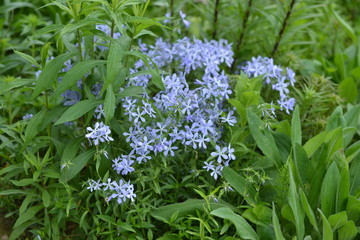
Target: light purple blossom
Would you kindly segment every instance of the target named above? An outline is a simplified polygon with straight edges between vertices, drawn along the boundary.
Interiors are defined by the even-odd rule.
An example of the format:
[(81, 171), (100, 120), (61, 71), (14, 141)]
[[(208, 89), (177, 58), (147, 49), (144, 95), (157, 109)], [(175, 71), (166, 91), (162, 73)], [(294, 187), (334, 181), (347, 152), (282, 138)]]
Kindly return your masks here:
[(217, 157), (217, 162), (220, 163), (224, 160), (226, 160), (230, 157), (228, 157), (227, 152), (228, 148), (226, 147), (221, 148), (220, 146), (216, 145), (216, 151), (211, 153), (211, 156), (216, 157)]
[(104, 123), (102, 122), (96, 122), (94, 126), (94, 128), (88, 127), (86, 129), (88, 133), (84, 136), (89, 139), (90, 145), (92, 140), (93, 144), (98, 146), (99, 142), (111, 141), (115, 141), (114, 140), (109, 134), (111, 134), (111, 130), (110, 130), (109, 126), (104, 125)]

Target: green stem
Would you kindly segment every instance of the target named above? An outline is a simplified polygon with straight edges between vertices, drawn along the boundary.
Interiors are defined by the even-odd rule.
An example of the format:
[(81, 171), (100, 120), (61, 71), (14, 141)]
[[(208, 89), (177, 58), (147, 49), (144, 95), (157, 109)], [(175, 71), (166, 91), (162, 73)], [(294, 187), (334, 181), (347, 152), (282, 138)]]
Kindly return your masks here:
[[(252, 0), (248, 0), (248, 7), (243, 18), (242, 25), (242, 29), (237, 42), (234, 52), (238, 51), (243, 41), (243, 40), (249, 17), (252, 4)], [(237, 60), (236, 56), (231, 67), (231, 72), (233, 72), (235, 68)]]
[(291, 0), (290, 6), (288, 11), (287, 12), (286, 16), (283, 21), (281, 30), (280, 30), (277, 41), (275, 43), (273, 49), (271, 53), (271, 56), (274, 56), (277, 51), (281, 41), (286, 28), (288, 23), (288, 21), (293, 10), (296, 0)]
[[(174, 11), (174, 0), (170, 0), (170, 17), (173, 17)], [(171, 30), (170, 39), (170, 43), (172, 43), (173, 37), (173, 31), (172, 32)], [(173, 22), (174, 21), (170, 20), (170, 28), (173, 30), (174, 26), (173, 27)]]
[[(128, 63), (129, 55), (127, 55), (125, 61), (125, 65), (124, 65), (127, 70), (128, 67)], [(132, 46), (133, 40), (133, 36), (132, 36), (129, 44), (128, 51), (130, 51)]]
[(214, 17), (213, 23), (214, 29), (212, 36), (212, 39), (215, 39), (217, 34), (217, 24), (219, 11), (218, 7), (219, 9), (220, 0), (216, 0), (215, 4)]
[(114, 34), (115, 24), (114, 19), (112, 19), (111, 26), (111, 38), (114, 38)]
[(79, 58), (81, 62), (83, 61), (82, 50), (82, 42), (81, 35), (79, 29), (77, 29), (77, 36), (78, 42), (79, 54)]
[[(51, 138), (51, 128), (49, 124), (47, 127), (47, 133), (49, 138), (49, 142), (50, 152), (51, 156), (53, 156), (53, 148)], [(45, 106), (47, 110), (49, 110), (49, 106), (48, 93), (49, 92), (45, 91)]]

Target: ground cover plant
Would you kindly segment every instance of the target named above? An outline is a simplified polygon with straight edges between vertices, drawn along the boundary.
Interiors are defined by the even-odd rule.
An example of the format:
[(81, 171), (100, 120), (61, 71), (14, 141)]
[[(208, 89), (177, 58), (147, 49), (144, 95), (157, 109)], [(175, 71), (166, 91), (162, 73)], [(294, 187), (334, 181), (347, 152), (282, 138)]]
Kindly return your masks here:
[(0, 221), (7, 220), (0, 228), (2, 237), (12, 239), (355, 239), (360, 237), (360, 143), (359, 139), (360, 109), (358, 91), (360, 75), (359, 3), (351, 1), (273, 0), (260, 1), (206, 0), (135, 0), (7, 1), (0, 8)]

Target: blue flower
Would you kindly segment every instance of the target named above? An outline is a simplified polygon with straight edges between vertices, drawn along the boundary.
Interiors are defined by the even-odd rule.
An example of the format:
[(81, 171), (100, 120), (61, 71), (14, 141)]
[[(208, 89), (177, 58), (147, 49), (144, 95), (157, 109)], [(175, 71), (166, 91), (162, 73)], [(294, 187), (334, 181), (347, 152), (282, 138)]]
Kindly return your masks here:
[(23, 120), (27, 120), (32, 118), (33, 116), (33, 114), (26, 113), (22, 118)]
[(181, 11), (179, 13), (184, 25), (185, 25), (186, 28), (189, 28), (190, 24), (191, 24), (191, 22), (185, 19), (186, 15), (186, 14)]
[(218, 159), (217, 157), (217, 162), (220, 163), (223, 161), (221, 160), (227, 160), (229, 158), (227, 154), (227, 149), (228, 151), (227, 147), (225, 147), (221, 148), (220, 146), (216, 145), (216, 152), (212, 152), (211, 155), (211, 156), (216, 157), (217, 155)]
[(81, 93), (77, 91), (67, 90), (62, 94), (61, 95), (64, 99), (64, 106), (71, 106), (75, 104), (80, 101), (82, 97)]
[(87, 127), (86, 130), (89, 132), (84, 136), (89, 139), (91, 145), (91, 141), (95, 144), (93, 145), (98, 145), (99, 143), (100, 142), (111, 141), (115, 140), (113, 138), (108, 135), (111, 133), (109, 126), (104, 125), (103, 122), (96, 122), (93, 129), (91, 127)]
[(113, 161), (114, 164), (112, 166), (115, 171), (119, 174), (123, 175), (127, 175), (129, 173), (134, 171), (135, 170), (132, 166), (134, 162), (131, 158), (133, 158), (133, 156), (131, 155), (121, 155), (121, 157), (115, 158)]
[(94, 117), (99, 120), (101, 117), (105, 117), (105, 113), (103, 108), (103, 104), (99, 105), (98, 105), (95, 110)]

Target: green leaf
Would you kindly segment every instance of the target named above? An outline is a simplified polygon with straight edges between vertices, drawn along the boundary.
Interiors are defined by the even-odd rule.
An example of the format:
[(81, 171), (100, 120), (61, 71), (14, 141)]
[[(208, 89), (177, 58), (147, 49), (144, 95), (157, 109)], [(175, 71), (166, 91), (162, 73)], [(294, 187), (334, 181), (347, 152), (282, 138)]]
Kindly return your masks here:
[(35, 181), (31, 178), (24, 178), (26, 179), (16, 180), (10, 180), (10, 182), (11, 182), (16, 186), (21, 187), (29, 185), (34, 183)]
[(294, 214), (295, 222), (297, 237), (299, 239), (303, 239), (305, 231), (304, 224), (304, 219), (305, 215), (300, 202), (299, 196), (297, 192), (297, 188), (295, 183), (291, 166), (290, 167), (290, 163), (288, 167), (289, 171), (289, 179), (290, 183), (288, 197), (288, 202)]
[(247, 114), (250, 130), (251, 133), (254, 139), (258, 146), (267, 158), (275, 163), (276, 166), (279, 167), (281, 166), (282, 162), (279, 152), (274, 139), (271, 133), (267, 128), (262, 125), (264, 125), (263, 123), (257, 115), (250, 110), (248, 108)]
[(347, 220), (347, 213), (344, 211), (337, 213), (330, 216), (329, 215), (328, 221), (333, 231), (334, 231), (341, 227), (345, 224), (346, 224)]
[(333, 240), (333, 233), (330, 225), (328, 221), (323, 213), (319, 208), (318, 210), (321, 216), (323, 223), (323, 238), (321, 239), (326, 240)]
[(1, 169), (0, 172), (0, 176), (10, 172), (15, 172), (15, 173), (19, 171), (22, 172), (24, 168), (23, 164), (18, 164), (14, 165), (10, 165)]
[(43, 203), (46, 208), (50, 206), (51, 201), (51, 197), (49, 193), (45, 188), (42, 193), (42, 197)]
[(39, 36), (47, 33), (54, 32), (58, 32), (65, 27), (63, 26), (65, 25), (59, 24), (51, 24), (51, 25), (44, 27), (36, 31), (33, 36), (36, 37), (34, 36)]
[(237, 232), (241, 238), (245, 239), (258, 240), (259, 238), (257, 234), (251, 226), (244, 218), (239, 215), (234, 213), (230, 208), (223, 207), (212, 211), (210, 214), (230, 221), (235, 225)]
[(291, 138), (293, 147), (297, 144), (301, 145), (302, 143), (302, 137), (301, 128), (300, 115), (299, 106), (297, 105), (293, 113), (291, 128)]
[(228, 167), (224, 167), (222, 173), (226, 181), (251, 205), (254, 205), (256, 202), (254, 198), (257, 192), (256, 191), (254, 187), (246, 181), (243, 177), (238, 174), (232, 169)]
[(155, 38), (159, 38), (160, 37), (151, 31), (143, 29), (144, 30), (141, 30), (138, 34), (134, 36), (134, 40), (140, 37), (145, 35), (149, 35), (155, 37)]
[(240, 98), (240, 102), (246, 107), (257, 105), (259, 105), (260, 98), (260, 91), (244, 91), (241, 96)]
[(34, 58), (29, 55), (26, 54), (18, 51), (14, 50), (15, 53), (27, 61), (34, 65), (38, 68), (41, 69), (41, 67)]
[(345, 124), (346, 124), (343, 115), (342, 107), (340, 106), (338, 106), (331, 114), (327, 121), (326, 127), (326, 131), (330, 131), (339, 127), (346, 127)]
[(346, 127), (344, 128), (343, 129), (343, 147), (346, 148), (351, 142), (358, 129), (353, 127)]
[(22, 87), (26, 85), (30, 85), (34, 83), (35, 82), (33, 79), (29, 79), (17, 78), (10, 82), (0, 82), (0, 95), (2, 95), (9, 92), (11, 90), (15, 88)]
[(46, 128), (51, 122), (62, 114), (66, 108), (66, 107), (62, 106), (58, 106), (53, 109), (49, 110), (44, 109), (40, 112), (34, 115), (31, 119), (25, 131), (25, 144), (26, 144), (35, 137), (38, 133)]
[(30, 194), (28, 194), (22, 202), (22, 203), (19, 209), (19, 214), (21, 215), (27, 210), (30, 203), (34, 201), (35, 201), (34, 195)]
[(331, 11), (336, 19), (340, 24), (340, 25), (344, 27), (347, 33), (348, 33), (352, 40), (355, 45), (358, 41), (357, 40), (357, 36), (355, 32), (351, 26), (335, 11), (332, 5), (329, 5)]
[(320, 196), (321, 209), (326, 217), (330, 216), (335, 210), (337, 194), (338, 185), (340, 178), (339, 170), (338, 169), (336, 162), (333, 162), (328, 169), (323, 180)]
[(348, 218), (356, 222), (360, 220), (360, 200), (356, 198), (353, 196), (349, 196), (347, 205), (346, 210), (346, 211), (348, 214)]
[(33, 139), (40, 131), (41, 126), (43, 123), (44, 119), (46, 115), (46, 109), (42, 109), (42, 110), (34, 115), (30, 120), (26, 128), (25, 133), (25, 143), (26, 143)]
[(311, 181), (310, 189), (308, 193), (308, 200), (310, 205), (314, 210), (318, 205), (320, 197), (319, 196), (321, 192), (321, 189), (324, 177), (326, 173), (327, 150), (329, 148), (324, 144), (323, 144), (321, 148), (316, 151), (316, 152), (312, 158), (312, 160), (317, 162), (315, 167), (316, 171), (314, 171)]
[(109, 85), (114, 83), (116, 79), (116, 81), (121, 82), (117, 84), (121, 87), (125, 81), (125, 75), (120, 78), (119, 77), (121, 76), (120, 72), (122, 68), (124, 68), (122, 61), (125, 56), (125, 52), (123, 48), (119, 39), (116, 39), (111, 41), (108, 58), (107, 61), (107, 72), (103, 87), (101, 93), (102, 94), (104, 90), (108, 88)]
[[(344, 118), (346, 122), (346, 126), (348, 127), (352, 127), (356, 129), (358, 128), (358, 126), (360, 115), (360, 105), (353, 107), (347, 111), (344, 115)], [(345, 145), (344, 143), (345, 148), (351, 141), (354, 135), (350, 135), (349, 137), (348, 135), (348, 139), (344, 139)]]
[(89, 160), (93, 157), (95, 150), (89, 150), (87, 151), (82, 153), (70, 162), (70, 165), (61, 170), (63, 171), (62, 172), (60, 177), (60, 181), (63, 182), (67, 182), (71, 180), (73, 178), (82, 170)]
[(55, 58), (48, 62), (40, 74), (38, 79), (33, 93), (32, 96), (33, 99), (38, 96), (41, 92), (48, 89), (52, 85), (53, 81), (57, 79), (57, 75), (62, 68), (63, 68), (64, 62), (65, 62), (76, 55), (78, 53), (74, 52), (69, 52), (71, 53), (66, 53), (59, 56)]
[(89, 212), (90, 211), (85, 211), (82, 215), (80, 219), (79, 226), (85, 230), (87, 225), (86, 218), (86, 217)]
[(354, 222), (353, 221), (350, 221), (346, 222), (344, 226), (343, 226), (339, 229), (338, 234), (339, 238), (337, 239), (346, 240), (350, 240), (355, 239), (359, 232)]
[(111, 119), (113, 118), (115, 111), (116, 104), (115, 100), (115, 96), (113, 90), (112, 85), (110, 84), (107, 89), (106, 95), (104, 103), (104, 107), (105, 119), (106, 124), (108, 124)]
[(15, 223), (13, 227), (14, 228), (18, 227), (19, 226), (27, 221), (32, 219), (42, 208), (43, 210), (43, 206), (39, 205), (40, 206), (33, 206), (29, 208), (22, 214), (19, 217)]
[(39, 220), (37, 219), (33, 220), (31, 220), (27, 221), (19, 226), (13, 229), (13, 230), (9, 238), (9, 240), (14, 240), (19, 239), (19, 236), (30, 226), (34, 224), (40, 223), (39, 222)]
[(103, 102), (101, 100), (93, 99), (91, 100), (83, 100), (79, 102), (67, 109), (61, 117), (56, 121), (54, 125), (56, 125), (71, 121), (76, 120), (88, 112), (95, 108)]
[(306, 152), (309, 158), (310, 157), (311, 157), (321, 145), (324, 141), (326, 137), (327, 133), (326, 131), (320, 133), (314, 137), (310, 139), (305, 143), (304, 147), (303, 147)]
[(28, 2), (14, 2), (10, 3), (10, 0), (7, 4), (5, 1), (6, 4), (2, 3), (4, 4), (0, 7), (0, 13), (6, 13), (14, 10), (18, 8), (25, 8), (23, 7), (33, 8), (35, 9), (34, 5)]
[[(350, 168), (350, 192), (351, 194), (355, 194), (360, 188), (360, 157), (356, 157), (351, 163)], [(357, 156), (359, 156), (358, 153)]]
[(15, 195), (22, 194), (28, 194), (28, 192), (22, 190), (14, 189), (10, 189), (8, 190), (0, 191), (0, 196), (3, 196), (17, 194)]
[(242, 125), (246, 125), (245, 124), (247, 120), (246, 109), (241, 103), (241, 102), (235, 99), (228, 99), (228, 101), (231, 105), (235, 107), (237, 111), (240, 116), (241, 121)]
[(62, 11), (67, 12), (70, 16), (74, 17), (73, 14), (73, 13), (70, 8), (66, 6), (63, 4), (61, 4), (63, 3), (58, 1), (54, 1), (52, 2), (47, 4), (43, 6), (43, 8), (46, 7), (51, 6), (55, 6), (59, 7)]
[(106, 215), (96, 215), (97, 218), (99, 218), (104, 221), (115, 225), (116, 223), (115, 224), (115, 219), (113, 217)]
[(307, 154), (301, 145), (297, 144), (296, 143), (293, 149), (293, 158), (296, 169), (303, 184), (310, 183), (311, 180), (313, 176), (315, 169), (312, 161), (308, 158)]
[[(186, 214), (194, 213), (198, 210), (199, 211), (204, 211), (204, 207), (207, 207), (207, 202), (203, 199), (190, 199), (186, 201), (185, 202), (172, 204), (160, 207), (152, 212), (151, 213), (152, 216), (157, 219), (163, 221), (169, 221), (170, 219), (177, 210), (178, 212), (178, 216), (181, 217), (188, 215)], [(232, 206), (224, 202), (210, 202), (210, 208), (212, 209), (216, 209), (222, 207), (230, 207)]]
[(129, 224), (122, 222), (118, 221), (116, 224), (119, 228), (124, 229), (124, 230), (136, 233), (136, 232)]
[(337, 127), (339, 128), (334, 129), (327, 133), (327, 135), (324, 141), (328, 144), (329, 147), (328, 152), (327, 158), (330, 159), (331, 156), (337, 151), (343, 148), (343, 130), (341, 127)]
[(272, 212), (271, 208), (268, 207), (264, 205), (258, 204), (253, 207), (252, 211), (255, 215), (258, 220), (264, 223), (269, 224), (271, 223)]
[(75, 23), (71, 23), (66, 25), (61, 29), (60, 34), (60, 38), (64, 35), (75, 31), (80, 28), (91, 25), (98, 24), (105, 24), (107, 23), (103, 20), (96, 18), (91, 17), (87, 17), (87, 18), (81, 20)]
[(61, 163), (63, 164), (74, 159), (78, 152), (78, 150), (82, 141), (84, 140), (82, 136), (81, 138), (69, 140), (66, 145), (62, 153), (61, 159)]
[(47, 42), (41, 49), (40, 56), (41, 54), (41, 61), (42, 65), (46, 65), (46, 59), (48, 58), (48, 54), (50, 46), (51, 46), (52, 42)]
[(300, 194), (302, 206), (305, 212), (305, 213), (309, 220), (312, 225), (317, 232), (319, 232), (319, 230), (316, 219), (315, 215), (307, 199), (305, 194), (301, 188), (300, 190)]
[(345, 166), (341, 169), (340, 178), (337, 190), (337, 193), (336, 212), (344, 211), (346, 208), (346, 206), (350, 191), (350, 186), (349, 171), (347, 163), (345, 161)]
[(353, 79), (352, 77), (349, 77), (342, 81), (341, 81), (338, 87), (339, 89), (339, 94), (342, 98), (346, 99), (347, 102), (352, 103), (356, 101), (358, 94), (358, 90), (357, 85)]
[[(126, 54), (140, 58), (148, 68), (152, 76), (151, 83), (153, 84), (161, 90), (165, 90), (165, 87), (161, 77), (158, 71), (158, 69), (156, 65), (153, 60), (146, 55), (140, 52), (130, 51), (126, 51)], [(154, 67), (155, 65), (155, 69), (154, 69), (150, 66), (149, 61), (151, 62)]]
[(130, 96), (137, 97), (141, 95), (142, 94), (144, 94), (144, 88), (140, 86), (131, 86), (129, 87), (128, 87), (121, 91), (117, 96), (120, 98), (122, 98)]
[(86, 60), (75, 65), (64, 75), (61, 82), (54, 92), (52, 96), (52, 100), (53, 99), (57, 97), (62, 93), (69, 89), (77, 83), (80, 79), (84, 77), (84, 75), (88, 73), (90, 70), (99, 65), (103, 65), (107, 62), (103, 60)]
[(275, 235), (275, 239), (278, 240), (285, 240), (285, 239), (282, 233), (280, 225), (276, 212), (274, 202), (272, 204), (273, 207), (272, 212), (272, 221), (274, 229)]

